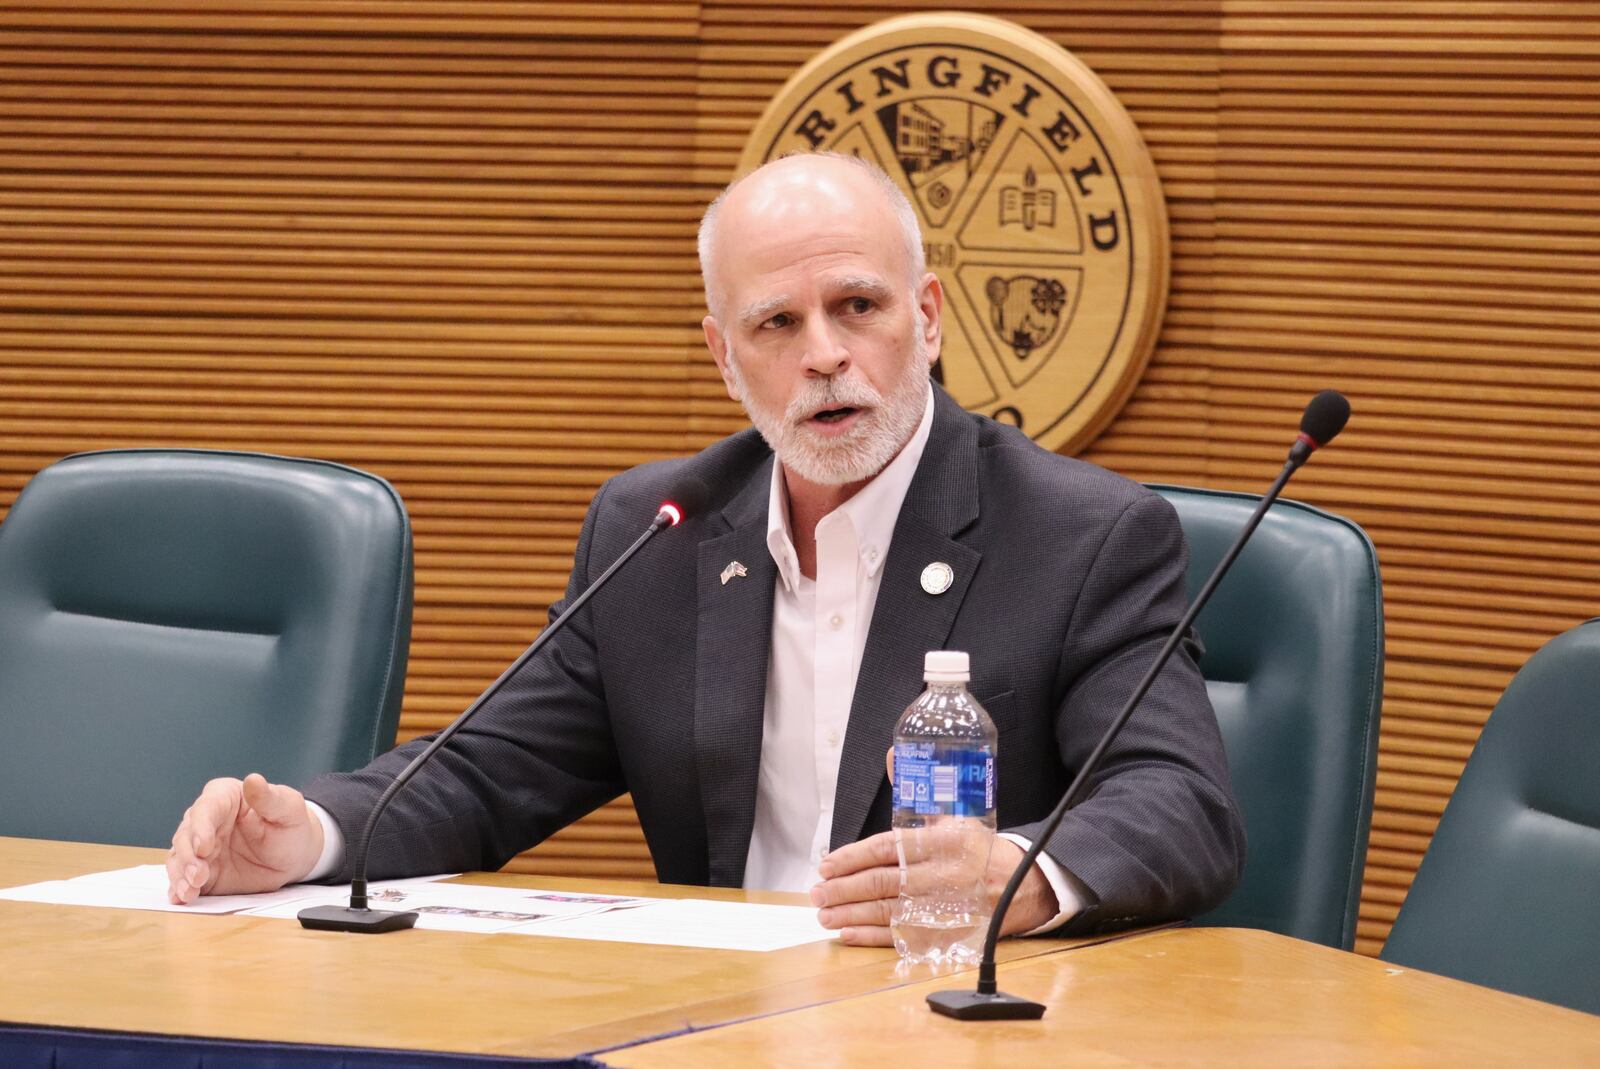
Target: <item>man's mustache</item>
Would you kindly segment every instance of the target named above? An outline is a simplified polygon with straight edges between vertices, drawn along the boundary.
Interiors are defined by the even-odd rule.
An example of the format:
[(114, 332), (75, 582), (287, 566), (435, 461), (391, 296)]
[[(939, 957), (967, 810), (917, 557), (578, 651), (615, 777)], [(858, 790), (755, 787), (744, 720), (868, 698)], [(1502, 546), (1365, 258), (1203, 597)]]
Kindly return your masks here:
[(860, 408), (876, 408), (883, 404), (883, 396), (866, 383), (858, 380), (831, 379), (826, 382), (808, 383), (786, 408), (785, 417), (791, 423), (802, 423), (823, 411), (845, 407)]

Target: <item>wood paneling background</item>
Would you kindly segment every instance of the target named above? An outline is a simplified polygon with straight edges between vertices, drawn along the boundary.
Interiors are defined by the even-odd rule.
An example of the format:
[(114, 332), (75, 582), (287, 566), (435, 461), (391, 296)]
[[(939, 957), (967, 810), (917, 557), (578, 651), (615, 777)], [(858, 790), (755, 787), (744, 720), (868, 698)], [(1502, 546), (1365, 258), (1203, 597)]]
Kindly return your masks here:
[[(700, 348), (693, 228), (767, 99), (808, 56), (862, 23), (931, 4), (514, 2), (510, 0), (151, 0), (67, 0), (0, 7), (0, 507), (41, 467), (73, 450), (159, 443), (326, 456), (385, 474), (405, 496), (417, 529), (417, 613), (401, 737), (442, 726), (523, 646), (563, 584), (585, 502), (603, 477), (641, 460), (689, 452), (742, 424)], [(1378, 948), (1481, 724), (1512, 672), (1543, 640), (1600, 610), (1595, 466), (1600, 373), (1600, 12), (1590, 3), (1393, 0), (966, 3), (1059, 40), (1101, 74), (1136, 117), (1160, 167), (1173, 222), (1174, 282), (1164, 333), (1144, 384), (1087, 456), (1135, 478), (1257, 490), (1273, 475), (1303, 399), (1325, 385), (1346, 390), (1358, 413), (1345, 437), (1297, 479), (1296, 496), (1354, 517), (1375, 537), (1384, 569), (1389, 647), (1379, 789), (1359, 937), (1362, 951)], [(618, 802), (513, 864), (527, 871), (652, 872), (627, 803)]]

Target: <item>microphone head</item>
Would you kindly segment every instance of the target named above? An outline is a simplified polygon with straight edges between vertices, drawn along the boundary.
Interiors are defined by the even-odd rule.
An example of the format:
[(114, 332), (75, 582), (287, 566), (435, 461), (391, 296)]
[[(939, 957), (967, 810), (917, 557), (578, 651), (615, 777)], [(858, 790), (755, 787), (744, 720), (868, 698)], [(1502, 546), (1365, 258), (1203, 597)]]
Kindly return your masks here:
[(660, 511), (669, 515), (672, 526), (677, 526), (687, 517), (695, 515), (705, 508), (710, 496), (709, 488), (702, 480), (693, 476), (684, 476), (674, 483), (666, 499), (662, 503)]
[(1304, 411), (1300, 425), (1301, 434), (1310, 439), (1318, 447), (1326, 445), (1344, 429), (1351, 413), (1350, 403), (1343, 394), (1335, 390), (1324, 390), (1316, 395), (1309, 403)]

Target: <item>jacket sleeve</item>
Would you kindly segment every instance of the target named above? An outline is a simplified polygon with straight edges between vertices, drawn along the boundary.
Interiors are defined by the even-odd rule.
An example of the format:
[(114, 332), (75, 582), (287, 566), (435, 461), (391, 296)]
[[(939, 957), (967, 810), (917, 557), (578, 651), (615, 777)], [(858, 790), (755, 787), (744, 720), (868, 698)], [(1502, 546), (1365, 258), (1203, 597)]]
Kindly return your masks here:
[[(1244, 860), (1244, 828), (1231, 790), (1219, 728), (1196, 662), (1198, 642), (1191, 637), (1173, 655), (1108, 752), (1080, 802), (1070, 810), (1044, 849), (1091, 890), (1095, 900), (1056, 934), (1089, 934), (1191, 916), (1219, 905), (1238, 883)], [(1060, 668), (1055, 732), (1061, 760), (1070, 780), (1084, 763), (1186, 610), (1187, 549), (1174, 509), (1157, 495), (1141, 495), (1120, 513), (1099, 548), (1073, 608)], [(1033, 841), (1044, 830), (1042, 821), (1006, 829)]]
[[(374, 879), (470, 870), (496, 870), (518, 853), (623, 792), (624, 783), (610, 727), (588, 611), (576, 615), (539, 655), (528, 662), (396, 795), (378, 823), (369, 847), (368, 874)], [(357, 841), (382, 790), (435, 737), (429, 734), (390, 751), (359, 771), (320, 776), (303, 793), (332, 814), (346, 839), (346, 856), (339, 879), (347, 880)], [(602, 512), (605, 486), (593, 498), (580, 534), (567, 591), (548, 611), (552, 622), (592, 580), (591, 551)]]

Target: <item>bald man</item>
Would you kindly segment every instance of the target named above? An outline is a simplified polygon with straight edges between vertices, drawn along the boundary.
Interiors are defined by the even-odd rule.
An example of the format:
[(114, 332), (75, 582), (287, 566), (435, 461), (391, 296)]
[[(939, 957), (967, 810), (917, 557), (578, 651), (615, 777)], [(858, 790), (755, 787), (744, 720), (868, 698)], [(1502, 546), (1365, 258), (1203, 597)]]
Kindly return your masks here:
[[(704, 215), (699, 248), (708, 309), (702, 325), (712, 360), (754, 426), (690, 458), (644, 465), (609, 480), (594, 497), (577, 543), (569, 590), (552, 618), (639, 534), (672, 484), (691, 474), (713, 489), (711, 504), (631, 564), (396, 797), (370, 848), (372, 878), (493, 868), (624, 791), (631, 792), (661, 881), (809, 892), (822, 922), (851, 944), (890, 946), (889, 915), (899, 888), (885, 757), (899, 713), (920, 692), (923, 653), (936, 648), (970, 652), (974, 691), (998, 727), (997, 807), (1002, 834), (991, 851), (988, 886), (996, 896), (1057, 799), (1183, 612), (1186, 550), (1174, 513), (1157, 495), (1094, 466), (1044, 451), (1016, 431), (962, 410), (929, 376), (940, 351), (943, 288), (926, 266), (914, 209), (886, 174), (854, 158), (820, 153), (774, 161), (730, 185)], [(1228, 782), (1219, 731), (1190, 649), (1172, 660), (1110, 752), (1090, 791), (1051, 838), (1008, 915), (1006, 933), (1104, 931), (1191, 915), (1219, 904), (1239, 879), (1244, 834)], [(354, 773), (321, 777), (301, 792), (257, 777), (213, 780), (182, 819), (168, 861), (172, 900), (268, 890), (302, 879), (347, 878), (345, 841), (359, 832), (379, 793), (428, 740), (419, 738)], [(933, 563), (953, 574), (948, 589), (925, 589), (920, 576)]]

